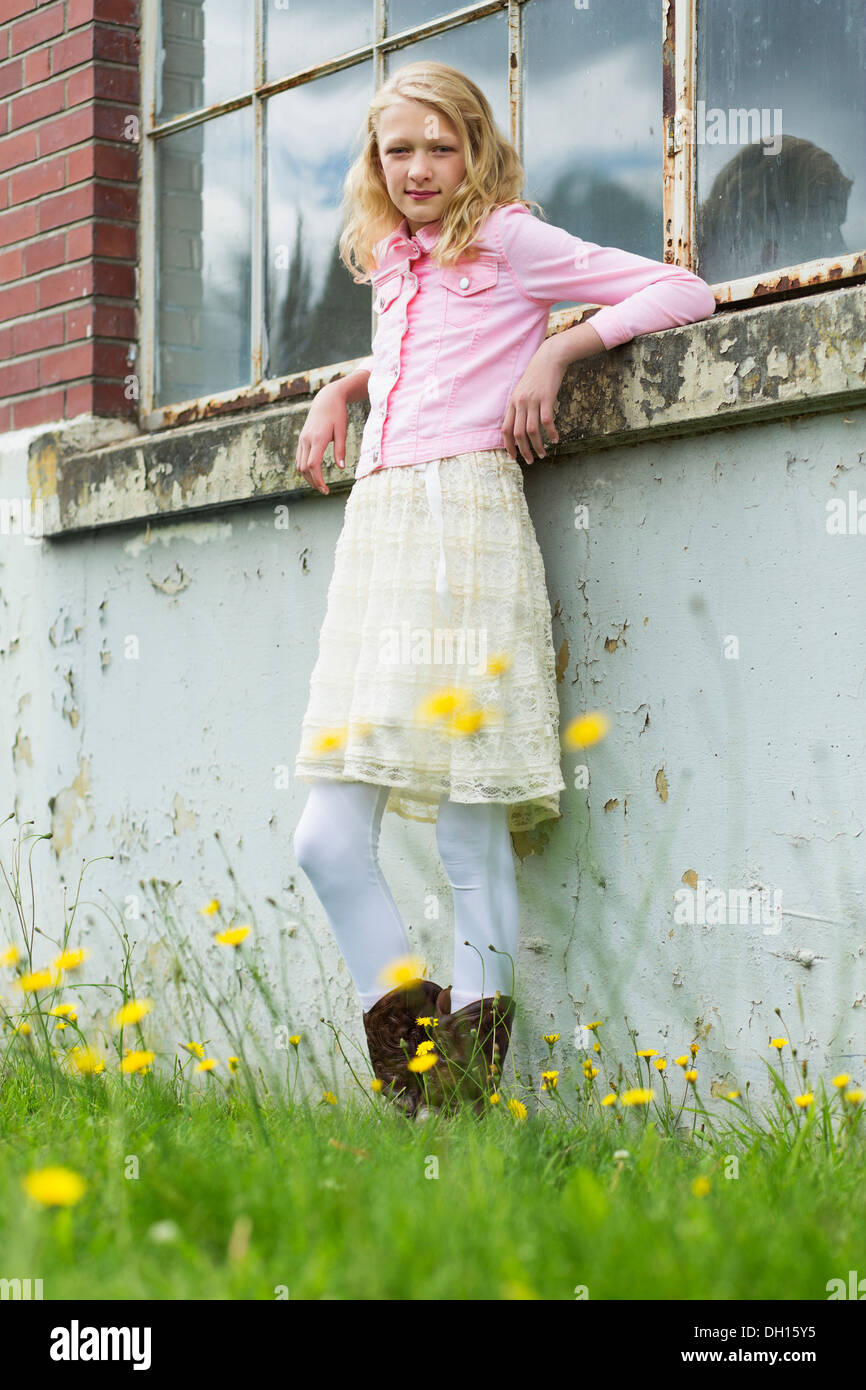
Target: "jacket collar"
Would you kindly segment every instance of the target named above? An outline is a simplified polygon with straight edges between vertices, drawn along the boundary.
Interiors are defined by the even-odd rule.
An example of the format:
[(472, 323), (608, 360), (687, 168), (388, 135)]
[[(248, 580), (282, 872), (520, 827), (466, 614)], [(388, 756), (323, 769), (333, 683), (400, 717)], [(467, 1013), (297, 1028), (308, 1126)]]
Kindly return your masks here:
[(441, 226), (441, 218), (434, 223), (422, 225), (414, 237), (410, 236), (407, 219), (404, 217), (396, 228), (392, 231), (381, 245), (378, 265), (371, 277), (374, 283), (387, 272), (394, 272), (397, 268), (408, 269), (409, 263), (423, 253), (428, 253), (437, 242)]

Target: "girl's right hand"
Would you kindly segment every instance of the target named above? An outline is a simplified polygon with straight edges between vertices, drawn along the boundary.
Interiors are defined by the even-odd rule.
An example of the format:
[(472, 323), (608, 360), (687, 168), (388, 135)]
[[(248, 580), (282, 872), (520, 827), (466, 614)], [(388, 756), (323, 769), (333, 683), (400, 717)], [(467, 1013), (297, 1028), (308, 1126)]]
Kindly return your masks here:
[(296, 455), (296, 471), (326, 496), (330, 492), (323, 480), (321, 471), (324, 452), (333, 441), (335, 458), (339, 467), (344, 468), (347, 427), (347, 408), (341, 382), (332, 382), (321, 388), (315, 397), (298, 440)]

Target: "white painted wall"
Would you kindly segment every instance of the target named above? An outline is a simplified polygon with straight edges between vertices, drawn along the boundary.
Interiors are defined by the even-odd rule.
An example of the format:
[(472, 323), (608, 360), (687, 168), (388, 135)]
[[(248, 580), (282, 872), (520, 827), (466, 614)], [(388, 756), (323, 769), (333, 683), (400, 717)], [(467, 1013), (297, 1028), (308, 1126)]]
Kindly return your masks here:
[[(556, 649), (568, 641), (568, 662), (560, 688), (562, 726), (585, 708), (605, 708), (615, 721), (606, 743), (591, 751), (589, 792), (574, 787), (577, 754), (564, 752), (563, 813), (542, 851), (517, 863), (523, 917), (518, 987), (524, 1013), (515, 1051), (518, 1067), (536, 1079), (548, 1052), (539, 1034), (560, 1031), (556, 1065), (572, 1061), (576, 1018), (607, 1021), (601, 1039), (617, 1058), (631, 1054), (623, 1014), (646, 1046), (674, 1060), (697, 1037), (702, 1091), (750, 1082), (765, 1097), (769, 1037), (786, 1035), (809, 1061), (808, 1089), (843, 1069), (866, 1081), (864, 881), (866, 634), (863, 612), (866, 534), (828, 535), (827, 502), (854, 492), (866, 504), (866, 409), (848, 409), (548, 461), (525, 468), (526, 493), (545, 560)], [(346, 495), (292, 502), (289, 529), (277, 529), (269, 502), (219, 510), (210, 515), (27, 545), (21, 535), (0, 534), (0, 820), (0, 857), (8, 873), (16, 826), (53, 835), (33, 850), (37, 924), (59, 942), (84, 859), (90, 859), (70, 941), (94, 950), (81, 978), (119, 981), (121, 945), (105, 914), (116, 903), (132, 942), (135, 989), (158, 1000), (146, 1036), (170, 1055), (193, 1035), (224, 1060), (227, 1040), (195, 992), (170, 985), (147, 880), (177, 882), (178, 925), (204, 963), (232, 967), (197, 910), (215, 895), (257, 928), (253, 937), (290, 1032), (300, 1031), (340, 1090), (351, 1083), (321, 1014), (363, 1048), (361, 1010), (320, 906), (292, 851), (292, 835), (308, 790), (292, 769)], [(433, 953), (443, 985), (450, 979), (452, 911), (432, 827), (387, 814), (381, 830), (381, 863), (418, 949)], [(675, 896), (689, 870), (711, 889), (779, 891), (782, 917), (773, 925), (675, 922)], [(0, 498), (27, 497), (27, 434), (0, 438)], [(80, 1021), (104, 1025), (117, 996), (80, 990)], [(0, 883), (0, 939), (16, 939), (9, 891)], [(281, 1050), (262, 1009), (251, 1014), (266, 1049)], [(589, 505), (589, 529), (575, 529), (575, 503)], [(440, 921), (423, 916), (429, 893), (438, 894)], [(55, 953), (37, 937), (37, 965)], [(670, 789), (664, 802), (656, 786), (660, 768)], [(734, 660), (723, 654), (729, 636), (740, 645)]]

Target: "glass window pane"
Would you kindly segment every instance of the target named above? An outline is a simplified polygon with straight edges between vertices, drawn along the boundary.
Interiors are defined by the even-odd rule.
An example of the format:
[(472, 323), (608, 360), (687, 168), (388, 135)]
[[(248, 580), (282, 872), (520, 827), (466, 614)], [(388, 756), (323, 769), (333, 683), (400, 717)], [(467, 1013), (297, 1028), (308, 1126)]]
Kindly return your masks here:
[(444, 0), (387, 0), (386, 9), (386, 31), (389, 35), (399, 33), (406, 29), (437, 19), (463, 7), (459, 2)]
[(834, 257), (866, 248), (866, 156), (863, 137), (866, 126), (866, 36), (862, 0), (785, 0), (731, 0), (725, 4), (698, 3), (698, 78), (694, 133), (697, 174), (696, 240), (698, 273), (710, 283), (776, 270), (821, 257)]
[(250, 323), (253, 160), (252, 110), (246, 107), (156, 141), (157, 229), (157, 306), (158, 316), (155, 402), (159, 404), (178, 402), (249, 384), (251, 343)]
[(267, 376), (280, 376), (367, 355), (371, 344), (371, 287), (355, 285), (338, 255), (338, 243), (343, 224), (341, 202), (346, 174), (360, 147), (360, 131), (373, 90), (373, 65), (366, 61), (269, 98), (266, 114), (268, 161), (267, 252)]
[(251, 90), (253, 83), (254, 31), (254, 0), (200, 0), (196, 3), (183, 3), (179, 0), (160, 0), (161, 49), (157, 69), (156, 120), (161, 121), (192, 110), (197, 110)]
[(659, 0), (613, 0), (576, 10), (573, 0), (530, 0), (523, 8), (524, 39), (524, 163), (527, 174), (527, 196), (539, 201), (549, 221), (586, 240), (659, 260), (664, 259), (663, 223), (662, 21)]
[(265, 7), (267, 80), (271, 80), (294, 73), (373, 42), (374, 0), (286, 0), (272, 0)]
[(462, 71), (480, 87), (490, 104), (496, 122), (505, 136), (510, 134), (510, 120), (507, 83), (508, 65), (508, 41), (506, 13), (503, 11), (412, 44), (386, 55), (386, 78), (409, 63), (424, 59), (446, 63)]

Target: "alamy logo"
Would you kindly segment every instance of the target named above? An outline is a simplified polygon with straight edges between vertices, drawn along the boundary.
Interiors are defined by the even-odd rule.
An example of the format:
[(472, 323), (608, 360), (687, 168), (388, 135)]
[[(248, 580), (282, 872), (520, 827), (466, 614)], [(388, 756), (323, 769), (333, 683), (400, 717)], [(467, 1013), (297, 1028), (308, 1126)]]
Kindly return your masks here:
[(726, 893), (721, 889), (707, 889), (705, 880), (697, 879), (696, 890), (684, 887), (675, 891), (674, 921), (681, 925), (748, 925), (762, 924), (765, 934), (778, 934), (781, 929), (781, 889), (774, 889), (771, 905), (766, 888), (759, 890), (731, 889)]
[(457, 663), (465, 665), (472, 674), (483, 675), (487, 667), (487, 629), (457, 628), (459, 629), (411, 627), (406, 619), (399, 628), (388, 627), (380, 629), (379, 660), (385, 665), (441, 665)]
[(24, 499), (0, 497), (0, 535), (25, 535), (25, 544), (35, 544), (41, 541), (44, 535), (43, 524), (43, 503), (41, 497), (33, 503), (29, 497)]
[(848, 1271), (848, 1283), (847, 1288), (844, 1280), (840, 1277), (830, 1279), (825, 1286), (828, 1293), (828, 1300), (848, 1299), (860, 1301), (866, 1300), (866, 1277), (858, 1279), (858, 1271), (852, 1269)]
[(134, 1370), (149, 1369), (151, 1364), (151, 1327), (104, 1327), (86, 1326), (80, 1329), (78, 1319), (73, 1319), (69, 1327), (54, 1327), (51, 1333), (50, 1358), (56, 1361), (132, 1361)]
[(43, 1282), (41, 1278), (31, 1280), (30, 1278), (21, 1279), (17, 1278), (9, 1279), (0, 1277), (0, 1300), (43, 1300)]

